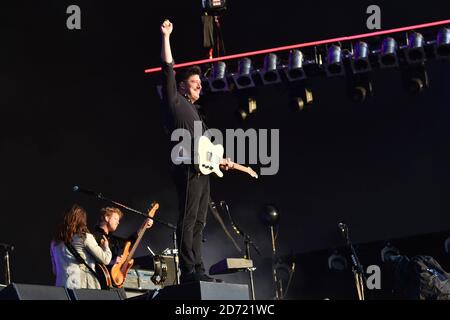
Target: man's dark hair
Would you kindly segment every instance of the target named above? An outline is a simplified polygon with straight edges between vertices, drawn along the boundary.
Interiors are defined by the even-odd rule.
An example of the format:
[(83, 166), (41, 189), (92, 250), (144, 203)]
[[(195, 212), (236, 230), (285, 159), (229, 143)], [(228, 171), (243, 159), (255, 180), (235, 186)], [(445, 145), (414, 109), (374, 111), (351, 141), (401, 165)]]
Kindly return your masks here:
[(193, 75), (197, 75), (201, 76), (201, 68), (198, 66), (193, 66), (186, 69), (176, 71), (176, 79), (177, 85), (181, 82), (186, 80)]

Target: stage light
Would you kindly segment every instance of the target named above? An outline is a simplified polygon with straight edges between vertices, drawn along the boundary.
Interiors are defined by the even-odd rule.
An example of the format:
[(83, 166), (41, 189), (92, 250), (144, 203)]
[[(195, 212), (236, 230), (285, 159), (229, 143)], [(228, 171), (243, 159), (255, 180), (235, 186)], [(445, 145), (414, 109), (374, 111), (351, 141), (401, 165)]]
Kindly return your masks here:
[(271, 226), (273, 226), (277, 225), (280, 219), (280, 215), (278, 209), (273, 205), (265, 205), (261, 213), (261, 218), (264, 224)]
[(351, 60), (351, 64), (353, 72), (354, 73), (361, 73), (370, 71), (371, 67), (369, 61), (369, 51), (368, 44), (365, 42), (359, 41), (361, 42), (357, 42), (354, 46), (354, 51), (353, 56)]
[(211, 15), (216, 16), (221, 14), (225, 12), (227, 8), (226, 4), (226, 0), (202, 0), (202, 7), (204, 11)]
[(237, 111), (237, 116), (238, 114), (239, 119), (245, 121), (249, 116), (257, 111), (257, 101), (255, 97), (249, 96), (242, 96), (240, 99), (239, 107)]
[(334, 76), (343, 74), (342, 58), (340, 46), (333, 45), (328, 48), (327, 56), (327, 60), (326, 71), (328, 76)]
[(398, 257), (400, 256), (400, 253), (398, 249), (390, 244), (391, 243), (387, 243), (385, 247), (381, 250), (381, 258), (382, 262), (387, 263), (391, 262), (395, 262)]
[(350, 97), (351, 97), (353, 101), (360, 103), (364, 102), (369, 97), (373, 96), (373, 87), (372, 83), (369, 79), (364, 77), (364, 78), (353, 79), (351, 82), (350, 87)]
[(450, 29), (446, 28), (443, 28), (438, 32), (436, 44), (436, 51), (439, 58), (450, 58)]
[(423, 62), (425, 59), (425, 54), (423, 46), (424, 46), (424, 38), (422, 34), (415, 32), (414, 32), (409, 35), (407, 48), (406, 55), (407, 60), (410, 64)]
[(394, 67), (398, 65), (398, 61), (396, 52), (397, 50), (397, 44), (394, 38), (388, 37), (389, 38), (385, 38), (382, 44), (381, 48), (380, 57), (380, 61), (381, 67)]
[(333, 271), (343, 271), (347, 269), (348, 268), (348, 264), (347, 259), (336, 251), (335, 251), (330, 255), (328, 259), (328, 268)]
[(402, 75), (405, 87), (409, 92), (413, 94), (418, 93), (429, 87), (429, 80), (427, 72), (423, 63), (421, 64), (412, 65), (403, 70)]
[(295, 87), (291, 87), (290, 90), (290, 103), (294, 111), (302, 111), (306, 109), (306, 107), (313, 104), (313, 93), (310, 87), (309, 87), (305, 85), (300, 85), (302, 86)]
[(290, 81), (296, 81), (300, 80), (305, 79), (306, 75), (303, 69), (303, 55), (301, 51), (297, 50), (294, 50), (290, 52), (289, 57), (289, 61), (287, 70), (285, 67), (284, 72), (289, 82)]
[(265, 56), (263, 69), (261, 73), (263, 83), (266, 84), (272, 84), (280, 82), (280, 79), (277, 68), (278, 62), (278, 58), (276, 54), (271, 53), (266, 56)]
[(228, 91), (228, 84), (226, 78), (226, 65), (224, 62), (220, 61), (213, 65), (211, 73), (211, 77), (209, 78), (210, 90), (213, 92)]
[(251, 75), (252, 67), (252, 63), (250, 59), (248, 58), (244, 58), (238, 61), (238, 73), (234, 75), (233, 76), (234, 81), (238, 89), (242, 89), (252, 87), (256, 86), (255, 85)]

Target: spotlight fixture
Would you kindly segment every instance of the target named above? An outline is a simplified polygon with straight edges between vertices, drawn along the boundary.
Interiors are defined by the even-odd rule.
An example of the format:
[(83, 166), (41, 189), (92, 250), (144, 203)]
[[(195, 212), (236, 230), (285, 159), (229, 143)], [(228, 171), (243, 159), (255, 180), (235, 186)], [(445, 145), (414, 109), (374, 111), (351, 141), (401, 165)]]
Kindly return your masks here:
[(278, 58), (276, 54), (271, 53), (264, 57), (264, 65), (263, 69), (261, 73), (262, 80), (265, 85), (278, 83), (281, 81), (278, 72), (277, 68), (278, 62)]
[(336, 251), (335, 251), (329, 256), (328, 261), (328, 268), (333, 271), (343, 271), (347, 269), (348, 268), (348, 264), (347, 259)]
[(209, 79), (210, 89), (213, 93), (214, 92), (228, 91), (228, 84), (226, 78), (226, 65), (224, 62), (220, 61), (214, 64), (212, 68), (211, 75)]
[(385, 247), (381, 250), (381, 258), (382, 262), (387, 263), (391, 262), (395, 262), (396, 258), (400, 255), (400, 251), (389, 243), (387, 243)]
[(409, 92), (413, 94), (421, 92), (425, 89), (429, 87), (429, 81), (427, 72), (423, 63), (409, 66), (403, 71), (402, 75), (405, 87)]
[(328, 48), (327, 57), (326, 72), (328, 76), (333, 76), (342, 75), (344, 70), (343, 71), (342, 58), (341, 51), (341, 47), (336, 45), (333, 45)]
[(239, 119), (245, 121), (249, 116), (257, 111), (257, 102), (255, 97), (251, 96), (242, 96), (240, 99), (240, 105), (237, 111), (237, 112)]
[(243, 89), (256, 86), (255, 85), (251, 75), (252, 67), (252, 61), (248, 58), (244, 58), (238, 61), (238, 70), (237, 74), (233, 74), (233, 78), (237, 88), (239, 89)]
[(448, 28), (443, 28), (438, 32), (436, 44), (436, 52), (438, 57), (442, 59), (446, 59), (450, 58), (450, 29)]
[(307, 85), (302, 83), (301, 85), (292, 86), (289, 88), (290, 96), (290, 103), (294, 111), (301, 111), (305, 110), (307, 106), (312, 105), (314, 100), (313, 95), (312, 89)]
[(350, 81), (349, 90), (350, 90), (349, 94), (353, 101), (360, 103), (364, 102), (369, 97), (373, 96), (373, 86), (371, 81), (366, 74), (364, 76), (356, 77), (351, 79)]
[(351, 64), (353, 72), (354, 73), (362, 73), (367, 72), (371, 70), (371, 67), (369, 61), (369, 51), (368, 44), (365, 42), (359, 41), (361, 42), (357, 42), (354, 46), (354, 51), (353, 56), (351, 60)]
[(286, 77), (290, 82), (302, 80), (306, 78), (306, 75), (304, 70), (303, 69), (303, 55), (301, 51), (297, 50), (294, 50), (290, 52), (289, 56), (289, 60), (288, 67), (283, 69), (284, 73)]
[(382, 68), (393, 67), (394, 67), (398, 66), (397, 49), (397, 44), (394, 38), (389, 37), (384, 39), (381, 46), (380, 59), (380, 64)]
[(422, 34), (415, 32), (414, 32), (409, 35), (408, 40), (406, 52), (406, 56), (407, 62), (411, 64), (418, 63), (425, 61), (424, 42), (424, 38)]

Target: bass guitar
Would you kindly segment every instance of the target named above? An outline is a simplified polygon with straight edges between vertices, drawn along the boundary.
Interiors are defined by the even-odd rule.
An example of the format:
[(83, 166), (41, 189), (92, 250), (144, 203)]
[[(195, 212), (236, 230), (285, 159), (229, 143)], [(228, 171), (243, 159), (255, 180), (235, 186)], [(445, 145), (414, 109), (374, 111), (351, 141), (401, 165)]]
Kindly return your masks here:
[[(132, 258), (146, 230), (147, 220), (145, 220), (138, 232), (137, 238), (132, 247), (131, 246), (131, 242), (127, 240), (122, 254), (122, 258), (120, 262), (113, 265), (110, 272), (111, 276), (112, 285), (119, 288), (122, 288), (129, 270), (133, 265), (134, 261)], [(148, 215), (151, 219), (155, 214), (159, 207), (158, 203), (154, 202), (149, 210)]]

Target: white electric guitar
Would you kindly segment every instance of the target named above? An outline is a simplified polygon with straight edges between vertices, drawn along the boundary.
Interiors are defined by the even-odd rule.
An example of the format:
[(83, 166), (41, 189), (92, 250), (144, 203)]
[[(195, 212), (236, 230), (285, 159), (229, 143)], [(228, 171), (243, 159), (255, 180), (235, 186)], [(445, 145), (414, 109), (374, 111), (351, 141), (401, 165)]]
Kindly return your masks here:
[[(207, 175), (213, 172), (219, 177), (223, 177), (223, 174), (220, 169), (220, 165), (225, 165), (227, 161), (223, 158), (224, 150), (223, 146), (219, 144), (214, 145), (206, 136), (201, 136), (198, 140), (198, 153), (196, 154), (197, 160), (197, 168), (202, 174)], [(258, 178), (258, 176), (250, 167), (246, 167), (236, 163), (234, 163), (233, 169), (248, 173), (251, 177)]]

